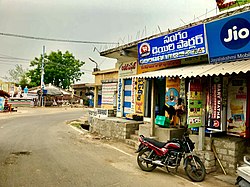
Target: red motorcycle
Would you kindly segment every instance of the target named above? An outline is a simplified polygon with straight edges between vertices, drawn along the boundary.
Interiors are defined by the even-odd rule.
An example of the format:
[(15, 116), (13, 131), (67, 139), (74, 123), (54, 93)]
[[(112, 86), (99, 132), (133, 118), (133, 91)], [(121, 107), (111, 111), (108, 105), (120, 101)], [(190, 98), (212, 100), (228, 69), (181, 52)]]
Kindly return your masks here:
[(165, 143), (157, 141), (153, 139), (147, 138), (142, 135), (141, 134), (139, 140), (140, 144), (136, 153), (138, 153), (137, 162), (140, 168), (144, 171), (148, 172), (152, 171), (157, 167), (165, 167), (169, 172), (169, 168), (177, 170), (180, 165), (182, 159), (185, 158), (183, 163), (185, 171), (187, 175), (192, 181), (199, 182), (204, 180), (206, 173), (205, 167), (199, 157), (193, 155), (194, 144), (191, 140), (186, 133), (183, 135), (183, 139), (173, 139)]

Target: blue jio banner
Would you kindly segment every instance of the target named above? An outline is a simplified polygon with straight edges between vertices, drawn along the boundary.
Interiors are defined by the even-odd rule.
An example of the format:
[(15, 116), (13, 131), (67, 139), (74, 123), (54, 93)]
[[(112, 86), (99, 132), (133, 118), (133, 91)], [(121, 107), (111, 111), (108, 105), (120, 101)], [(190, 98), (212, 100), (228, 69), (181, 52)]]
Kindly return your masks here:
[(205, 24), (206, 29), (206, 33), (208, 45), (208, 50), (210, 61), (210, 63), (215, 63), (233, 61), (241, 59), (245, 59), (250, 58), (250, 11), (232, 16), (216, 21), (209, 23)]
[(169, 34), (143, 42), (138, 44), (138, 57), (140, 65), (160, 62), (172, 60), (185, 58), (197, 56), (202, 55), (207, 53), (206, 50), (204, 31), (204, 25), (202, 24), (197, 26), (196, 26), (179, 31)]

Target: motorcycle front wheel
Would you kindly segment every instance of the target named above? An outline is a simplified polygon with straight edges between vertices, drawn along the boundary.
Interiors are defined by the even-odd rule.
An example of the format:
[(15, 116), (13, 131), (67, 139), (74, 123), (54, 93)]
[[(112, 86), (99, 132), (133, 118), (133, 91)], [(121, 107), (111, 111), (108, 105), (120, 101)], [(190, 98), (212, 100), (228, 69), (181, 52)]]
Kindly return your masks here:
[(153, 164), (152, 164), (144, 159), (145, 158), (149, 159), (148, 157), (150, 154), (151, 150), (149, 149), (142, 149), (138, 154), (137, 158), (137, 162), (139, 166), (143, 171), (147, 171), (148, 172), (153, 171), (157, 166)]
[(203, 181), (205, 177), (206, 173), (205, 167), (201, 160), (196, 156), (191, 157), (193, 158), (188, 158), (186, 168), (185, 166), (185, 171), (187, 175), (192, 181), (199, 182)]

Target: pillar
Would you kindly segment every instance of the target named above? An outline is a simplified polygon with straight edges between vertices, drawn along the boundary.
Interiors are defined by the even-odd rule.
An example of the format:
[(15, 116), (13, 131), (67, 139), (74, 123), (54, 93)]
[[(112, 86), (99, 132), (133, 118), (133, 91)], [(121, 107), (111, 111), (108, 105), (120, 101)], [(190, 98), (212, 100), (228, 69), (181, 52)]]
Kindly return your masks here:
[[(202, 125), (203, 126), (199, 127), (199, 138), (198, 136), (199, 141), (198, 146), (198, 150), (201, 151), (204, 149), (205, 145), (205, 129), (206, 123), (205, 125), (206, 119), (205, 121), (206, 109), (206, 94), (207, 90), (206, 86), (203, 86), (202, 89), (202, 101), (203, 105), (202, 110)], [(203, 79), (202, 82), (205, 83), (204, 81), (207, 81)], [(208, 83), (204, 84), (202, 85), (208, 85), (206, 84)], [(211, 85), (210, 83), (209, 85)]]
[(98, 106), (98, 86), (95, 86), (94, 89), (94, 108), (97, 108)]
[(150, 124), (151, 126), (150, 131), (150, 135), (152, 138), (155, 134), (155, 121), (154, 123), (155, 119), (155, 92), (154, 88), (155, 90), (154, 86), (155, 88), (154, 83), (154, 78), (152, 78), (152, 82), (151, 95), (151, 117)]

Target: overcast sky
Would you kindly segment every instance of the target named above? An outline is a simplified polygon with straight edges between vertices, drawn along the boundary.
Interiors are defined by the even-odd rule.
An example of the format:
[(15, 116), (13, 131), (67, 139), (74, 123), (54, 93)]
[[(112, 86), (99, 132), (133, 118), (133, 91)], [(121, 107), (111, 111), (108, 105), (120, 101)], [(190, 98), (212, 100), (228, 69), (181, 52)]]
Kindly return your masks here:
[[(40, 0), (0, 0), (0, 33), (7, 33), (37, 37), (60, 39), (88, 41), (118, 42), (122, 44), (130, 42), (155, 34), (159, 33), (159, 28), (162, 31), (179, 27), (187, 23), (193, 22), (195, 17), (202, 19), (216, 14), (216, 0), (139, 0)], [(113, 68), (115, 61), (108, 58), (100, 57), (98, 52), (93, 50), (95, 46), (100, 52), (113, 46), (111, 45), (81, 44), (44, 41), (10, 37), (0, 35), (0, 77), (7, 75), (8, 70), (13, 69), (15, 64), (21, 64), (25, 68), (29, 66), (29, 61), (20, 61), (6, 60), (2, 57), (12, 57), (32, 60), (42, 54), (42, 46), (46, 45), (46, 53), (59, 50), (64, 52), (67, 50), (72, 53), (76, 58), (85, 62), (83, 69), (85, 72), (81, 82), (95, 82), (91, 72), (96, 65), (88, 59), (90, 57), (99, 63), (101, 69), (106, 69)]]

